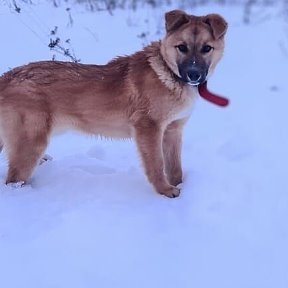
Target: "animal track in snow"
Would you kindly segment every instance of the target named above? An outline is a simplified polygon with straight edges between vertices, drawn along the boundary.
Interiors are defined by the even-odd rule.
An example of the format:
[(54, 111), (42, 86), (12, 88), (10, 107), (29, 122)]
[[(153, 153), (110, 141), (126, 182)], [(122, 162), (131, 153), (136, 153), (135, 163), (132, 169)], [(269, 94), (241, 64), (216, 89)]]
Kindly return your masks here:
[(94, 146), (88, 150), (87, 155), (92, 158), (95, 158), (99, 160), (105, 160), (106, 156), (106, 152), (105, 151), (101, 146), (97, 145), (95, 146)]
[(117, 173), (115, 169), (104, 166), (96, 165), (77, 165), (70, 168), (74, 169), (81, 170), (85, 172), (87, 172), (94, 175), (111, 174)]

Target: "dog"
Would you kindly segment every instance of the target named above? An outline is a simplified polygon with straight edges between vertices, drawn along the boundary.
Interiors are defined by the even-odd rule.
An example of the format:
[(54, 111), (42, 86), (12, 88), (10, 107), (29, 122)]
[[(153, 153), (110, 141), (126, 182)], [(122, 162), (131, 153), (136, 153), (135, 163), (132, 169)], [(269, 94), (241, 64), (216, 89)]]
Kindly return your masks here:
[(134, 138), (148, 179), (157, 192), (171, 198), (179, 196), (180, 189), (176, 186), (182, 182), (181, 153), (182, 128), (189, 118), (194, 101), (198, 94), (197, 86), (207, 80), (222, 56), (224, 48), (224, 38), (227, 28), (227, 23), (219, 14), (211, 14), (204, 16), (192, 16), (178, 9), (165, 13), (165, 23), (166, 33), (163, 39), (152, 43), (132, 55), (118, 57), (103, 65), (93, 65), (56, 61), (40, 61), (12, 69), (0, 77), (0, 146), (6, 151), (8, 162), (8, 171), (6, 183), (26, 183), (47, 147), (50, 136), (58, 129), (75, 129), (87, 133), (111, 138)]

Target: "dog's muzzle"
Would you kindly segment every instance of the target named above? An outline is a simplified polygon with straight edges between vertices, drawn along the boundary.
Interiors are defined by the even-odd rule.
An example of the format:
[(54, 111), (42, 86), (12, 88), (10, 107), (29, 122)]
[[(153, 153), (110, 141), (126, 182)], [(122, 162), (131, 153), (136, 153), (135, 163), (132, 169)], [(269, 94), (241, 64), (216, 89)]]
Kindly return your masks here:
[(206, 75), (202, 75), (204, 74), (196, 68), (193, 68), (188, 71), (187, 72), (187, 76), (186, 76), (188, 81), (186, 82), (190, 85), (194, 86), (198, 85), (206, 80)]
[(193, 86), (197, 86), (202, 83), (206, 81), (208, 70), (204, 65), (197, 65), (193, 64), (193, 65), (179, 67), (179, 72), (183, 81), (188, 84)]

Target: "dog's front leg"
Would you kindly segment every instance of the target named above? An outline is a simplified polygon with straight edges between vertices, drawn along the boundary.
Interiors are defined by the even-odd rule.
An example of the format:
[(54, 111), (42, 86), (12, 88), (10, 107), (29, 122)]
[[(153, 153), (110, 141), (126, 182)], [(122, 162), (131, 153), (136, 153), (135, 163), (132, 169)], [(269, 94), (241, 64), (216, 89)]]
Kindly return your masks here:
[(178, 120), (173, 122), (168, 125), (164, 132), (163, 143), (163, 150), (165, 166), (165, 171), (167, 175), (170, 184), (176, 186), (182, 182), (181, 154), (182, 138), (182, 130), (184, 123), (185, 125), (186, 120)]
[(172, 198), (179, 196), (180, 191), (177, 187), (170, 185), (164, 172), (164, 164), (162, 144), (163, 140), (163, 128), (153, 121), (149, 119), (145, 119), (140, 121), (134, 126), (135, 130), (135, 137), (136, 143), (142, 159), (147, 177), (154, 187), (157, 192), (166, 196)]

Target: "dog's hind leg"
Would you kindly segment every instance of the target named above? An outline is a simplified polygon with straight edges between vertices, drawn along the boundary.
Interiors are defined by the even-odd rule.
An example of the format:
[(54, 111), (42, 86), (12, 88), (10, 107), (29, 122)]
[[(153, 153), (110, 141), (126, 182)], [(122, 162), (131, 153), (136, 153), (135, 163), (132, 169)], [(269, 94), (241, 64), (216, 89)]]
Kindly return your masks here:
[(39, 115), (31, 113), (31, 116), (27, 115), (22, 115), (19, 117), (14, 115), (13, 121), (9, 123), (9, 129), (3, 129), (8, 132), (4, 136), (4, 145), (7, 152), (8, 160), (8, 173), (6, 181), (6, 184), (11, 183), (25, 183), (31, 175), (34, 168), (43, 154), (48, 143), (48, 138), (50, 131), (50, 126), (47, 121), (47, 117), (44, 115)]
[(35, 166), (36, 166), (48, 143), (47, 139), (47, 135), (42, 134), (38, 133), (32, 137), (23, 137), (25, 138), (15, 137), (19, 139), (14, 139), (13, 143), (8, 143), (8, 173), (6, 181), (6, 184), (11, 183), (23, 182), (25, 183), (32, 173)]
[(4, 146), (2, 141), (0, 137), (0, 154), (2, 150), (3, 150)]

